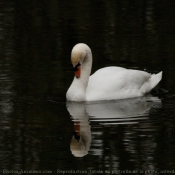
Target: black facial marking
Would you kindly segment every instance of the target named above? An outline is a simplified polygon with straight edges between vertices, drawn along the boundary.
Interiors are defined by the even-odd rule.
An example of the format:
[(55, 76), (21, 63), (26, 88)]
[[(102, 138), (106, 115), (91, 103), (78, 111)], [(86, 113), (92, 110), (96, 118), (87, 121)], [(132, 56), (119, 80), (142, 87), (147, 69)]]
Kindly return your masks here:
[(77, 71), (79, 66), (82, 64), (78, 63), (73, 69), (75, 71)]
[(74, 131), (73, 134), (75, 139), (79, 142), (80, 138), (81, 137), (77, 134), (78, 133)]

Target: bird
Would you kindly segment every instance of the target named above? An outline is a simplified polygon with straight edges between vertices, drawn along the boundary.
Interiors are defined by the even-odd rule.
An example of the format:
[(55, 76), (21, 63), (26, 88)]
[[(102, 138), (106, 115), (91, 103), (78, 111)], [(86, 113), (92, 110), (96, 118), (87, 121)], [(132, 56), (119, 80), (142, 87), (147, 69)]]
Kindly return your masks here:
[(127, 69), (122, 67), (112, 66), (102, 68), (98, 70), (90, 76), (91, 72), (92, 64), (92, 52), (90, 48), (87, 44), (83, 43), (77, 43), (73, 48), (71, 54), (71, 60), (75, 74), (72, 83), (67, 91), (66, 96), (67, 101), (83, 102), (90, 101), (113, 100), (132, 98), (140, 97), (147, 94), (161, 81), (162, 77), (162, 71), (156, 74), (151, 74), (144, 71), (131, 69)]

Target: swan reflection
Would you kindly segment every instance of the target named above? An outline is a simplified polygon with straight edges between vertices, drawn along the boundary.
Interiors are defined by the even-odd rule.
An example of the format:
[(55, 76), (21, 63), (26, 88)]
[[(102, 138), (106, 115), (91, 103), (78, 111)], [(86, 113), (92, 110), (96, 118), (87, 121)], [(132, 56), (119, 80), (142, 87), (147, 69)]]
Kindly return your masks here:
[(76, 157), (82, 157), (88, 154), (89, 148), (90, 150), (91, 140), (91, 130), (90, 121), (93, 125), (94, 122), (101, 125), (107, 125), (134, 124), (138, 123), (142, 120), (147, 119), (149, 114), (150, 109), (156, 107), (156, 108), (161, 106), (161, 101), (158, 97), (146, 96), (144, 97), (136, 98), (111, 101), (89, 102), (84, 103), (76, 102), (67, 102), (67, 109), (69, 113), (71, 116), (72, 121), (74, 122), (74, 130), (70, 145), (70, 150), (71, 148), (72, 154)]
[(88, 154), (91, 142), (91, 128), (89, 124), (89, 118), (86, 111), (86, 107), (84, 103), (71, 102), (67, 102), (67, 109), (72, 117), (72, 121), (74, 122), (74, 130), (70, 145), (70, 150), (71, 148), (72, 154), (76, 157), (82, 157)]

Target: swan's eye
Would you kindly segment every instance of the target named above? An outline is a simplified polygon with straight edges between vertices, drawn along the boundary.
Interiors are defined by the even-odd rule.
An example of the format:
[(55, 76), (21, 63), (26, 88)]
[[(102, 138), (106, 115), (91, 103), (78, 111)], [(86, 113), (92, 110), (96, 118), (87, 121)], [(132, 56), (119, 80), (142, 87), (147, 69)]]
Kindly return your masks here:
[(75, 71), (77, 71), (79, 66), (82, 64), (78, 63), (73, 69)]

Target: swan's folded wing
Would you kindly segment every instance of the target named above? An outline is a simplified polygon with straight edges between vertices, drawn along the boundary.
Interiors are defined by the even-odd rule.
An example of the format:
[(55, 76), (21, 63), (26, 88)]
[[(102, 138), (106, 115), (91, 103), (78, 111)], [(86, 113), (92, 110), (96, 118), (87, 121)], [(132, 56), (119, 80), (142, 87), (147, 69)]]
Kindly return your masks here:
[(132, 83), (138, 86), (139, 87), (140, 87), (147, 81), (151, 78), (151, 74), (148, 73), (143, 71), (128, 69), (130, 70), (128, 70), (124, 73), (126, 73), (128, 83)]
[(112, 66), (110, 71), (110, 67), (107, 68), (105, 68), (101, 69), (97, 72), (91, 76), (90, 76), (88, 85), (86, 93), (86, 97), (87, 101), (102, 100), (106, 100), (119, 99), (136, 97), (141, 95), (139, 91), (142, 86), (151, 76), (149, 73), (142, 71), (127, 69), (119, 69), (119, 68), (115, 70)]

